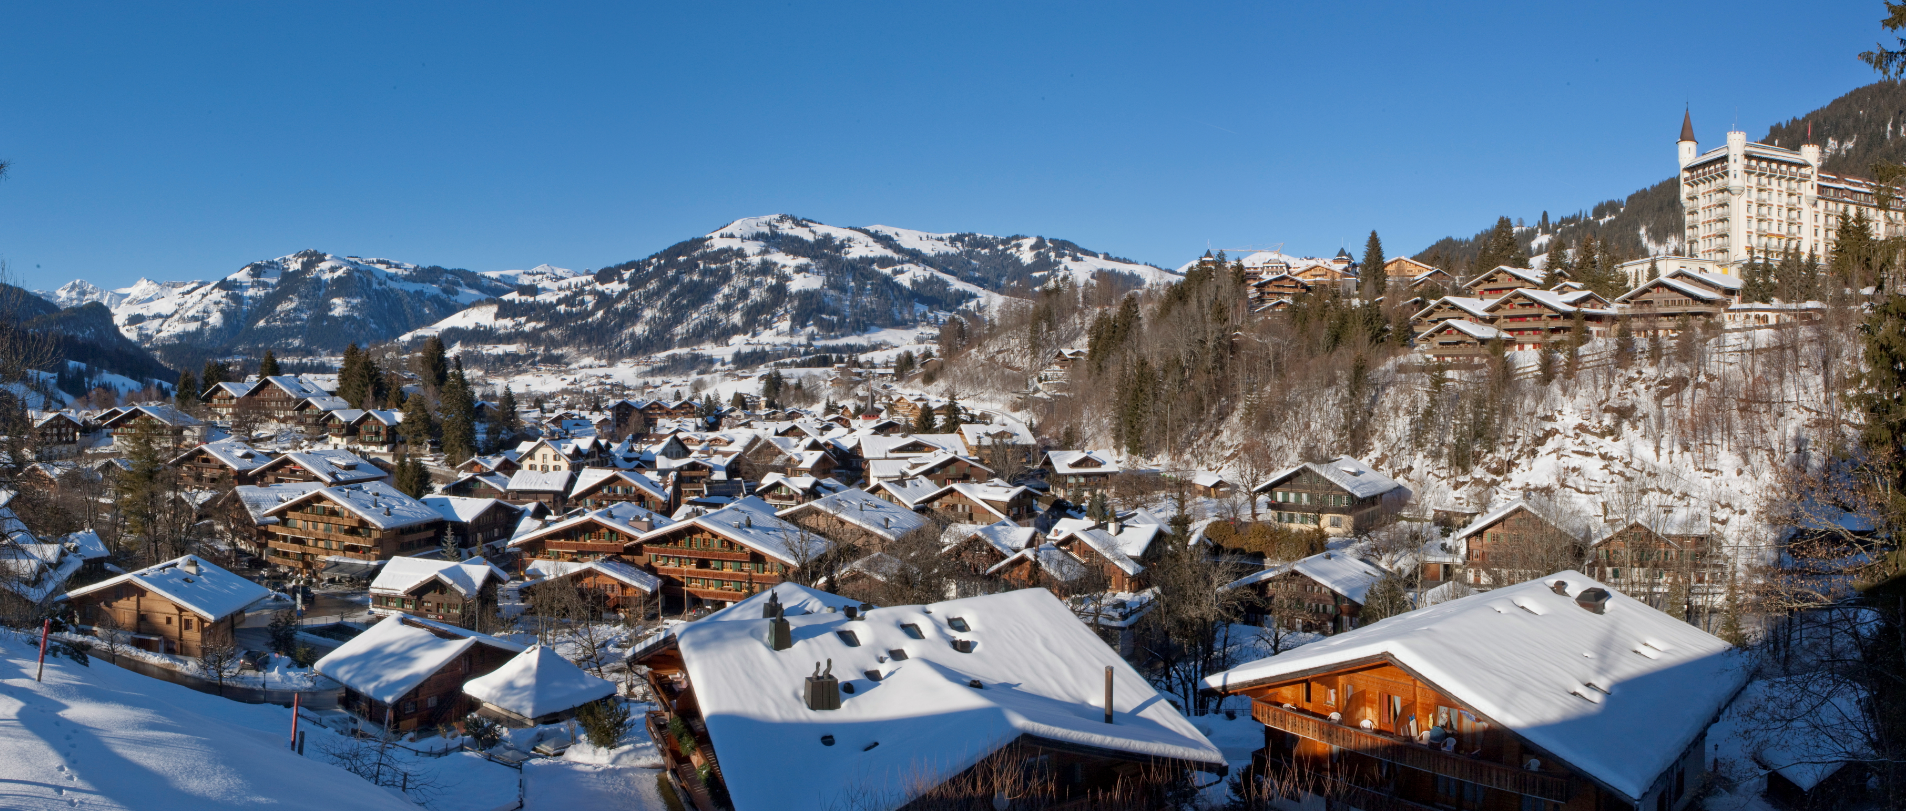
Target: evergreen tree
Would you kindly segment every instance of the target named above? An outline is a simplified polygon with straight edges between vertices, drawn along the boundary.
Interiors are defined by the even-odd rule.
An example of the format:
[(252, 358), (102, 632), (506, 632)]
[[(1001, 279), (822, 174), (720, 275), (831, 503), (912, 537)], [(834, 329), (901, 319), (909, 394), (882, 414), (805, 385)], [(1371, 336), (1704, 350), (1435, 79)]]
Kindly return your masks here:
[(1498, 222), (1486, 237), (1482, 239), (1478, 254), (1472, 266), (1472, 275), (1478, 275), (1499, 266), (1526, 268), (1529, 263), (1526, 253), (1517, 242), (1512, 221), (1506, 216), (1499, 218)]
[(428, 492), (427, 488), (428, 476), (420, 461), (406, 453), (399, 460), (393, 473), (393, 487), (401, 492), (414, 498), (421, 498)]
[(210, 391), (220, 383), (226, 382), (226, 367), (217, 360), (206, 360), (200, 376), (201, 386), (201, 391)]
[(1614, 362), (1617, 368), (1624, 369), (1628, 368), (1633, 362), (1635, 353), (1634, 336), (1629, 320), (1625, 315), (1618, 318), (1614, 338)]
[(1850, 217), (1843, 216), (1835, 230), (1834, 248), (1828, 270), (1835, 282), (1856, 290), (1876, 284), (1885, 263), (1883, 259), (1883, 243), (1874, 237), (1871, 221), (1862, 209)]
[(917, 362), (912, 350), (902, 352), (895, 361), (894, 375), (897, 380), (903, 378), (911, 373)]
[(175, 395), (175, 403), (181, 410), (190, 410), (196, 408), (200, 402), (200, 393), (198, 383), (189, 370), (183, 370), (180, 374)]
[(778, 369), (771, 369), (763, 379), (761, 395), (770, 408), (778, 408), (779, 402), (786, 387), (785, 379)]
[(1723, 619), (1717, 635), (1720, 639), (1737, 648), (1745, 648), (1748, 640), (1741, 621), (1740, 599), (1735, 579), (1730, 571), (1725, 597)]
[(445, 461), (454, 466), (476, 455), (475, 402), (459, 357), (452, 372), (448, 373), (441, 394), (439, 406), (442, 423), (442, 449)]
[(446, 360), (444, 345), (440, 337), (430, 336), (424, 343), (417, 356), (414, 371), (418, 374), (421, 381), (430, 392), (439, 392), (449, 379), (449, 367)]
[(950, 397), (948, 401), (942, 410), (939, 426), (939, 432), (948, 434), (957, 433), (961, 424), (961, 410), (956, 398)]
[(1551, 229), (1551, 225), (1549, 217), (1549, 213), (1545, 210), (1541, 214), (1538, 224), (1538, 232), (1543, 233), (1548, 233)]
[(273, 351), (268, 350), (260, 364), (258, 375), (261, 379), (282, 374), (277, 360)]
[(1381, 242), (1377, 232), (1372, 230), (1366, 242), (1361, 268), (1362, 280), (1362, 297), (1367, 303), (1385, 295), (1387, 284), (1387, 272), (1384, 266), (1386, 260)]
[(1860, 328), (1864, 365), (1859, 389), (1852, 399), (1865, 415), (1861, 438), (1875, 466), (1884, 471), (1886, 484), (1872, 489), (1887, 502), (1882, 505), (1889, 522), (1896, 526), (1906, 521), (1906, 455), (1900, 451), (1906, 441), (1906, 296), (1895, 292), (1874, 305)]
[(403, 405), (402, 413), (403, 417), (398, 427), (398, 431), (413, 452), (425, 454), (428, 450), (428, 443), (434, 430), (433, 419), (423, 394), (419, 392), (406, 399)]
[(915, 421), (914, 432), (922, 434), (933, 433), (937, 424), (934, 408), (930, 404), (922, 403), (920, 407)]
[(1538, 379), (1545, 386), (1553, 382), (1556, 376), (1557, 368), (1560, 357), (1554, 341), (1544, 342), (1539, 354), (1538, 367)]
[(499, 399), (498, 407), (500, 422), (500, 431), (503, 436), (512, 437), (523, 430), (516, 397), (510, 387), (506, 384), (505, 388)]
[(747, 403), (745, 395), (738, 390), (732, 396), (730, 402), (730, 407), (737, 411), (743, 411), (747, 409)]
[(1573, 268), (1570, 259), (1570, 251), (1559, 233), (1552, 236), (1545, 265), (1544, 287), (1551, 287), (1563, 280), (1572, 278)]

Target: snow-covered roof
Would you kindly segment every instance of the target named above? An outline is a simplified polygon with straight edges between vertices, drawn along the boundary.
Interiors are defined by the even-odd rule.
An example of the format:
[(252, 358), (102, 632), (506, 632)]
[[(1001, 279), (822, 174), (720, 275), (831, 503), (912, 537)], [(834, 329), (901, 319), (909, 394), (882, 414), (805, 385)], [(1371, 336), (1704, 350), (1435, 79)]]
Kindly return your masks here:
[(1032, 544), (1039, 532), (1031, 527), (1023, 527), (1005, 519), (989, 525), (958, 524), (950, 525), (942, 537), (943, 545), (949, 549), (970, 538), (979, 537), (1001, 554), (1010, 556)]
[(617, 694), (615, 683), (591, 675), (564, 659), (548, 646), (538, 644), (521, 653), (490, 673), (467, 682), (462, 686), (465, 694), (525, 718), (534, 719), (572, 709)]
[(789, 617), (811, 614), (824, 614), (830, 608), (839, 611), (847, 607), (862, 605), (858, 601), (791, 582), (783, 581), (700, 619), (695, 623), (719, 622), (762, 618), (764, 605), (772, 599), (783, 605), (784, 614)]
[(62, 545), (70, 545), (81, 558), (89, 560), (107, 558), (111, 554), (109, 549), (96, 531), (89, 529), (70, 533), (59, 540)]
[(1402, 485), (1351, 456), (1340, 456), (1335, 459), (1320, 463), (1305, 462), (1278, 473), (1257, 488), (1257, 492), (1267, 492), (1277, 485), (1306, 470), (1314, 472), (1357, 498), (1375, 497), (1390, 492)]
[(204, 425), (201, 421), (170, 406), (162, 405), (141, 405), (126, 410), (111, 419), (108, 424), (113, 425), (125, 420), (131, 420), (142, 414), (169, 426), (180, 427), (192, 427)]
[(502, 583), (509, 579), (509, 574), (481, 557), (459, 562), (413, 557), (398, 556), (387, 560), (369, 586), (369, 591), (374, 594), (404, 594), (432, 580), (441, 581), (467, 599), (476, 596), (488, 582)]
[[(832, 540), (784, 520), (777, 516), (772, 506), (757, 497), (749, 496), (735, 501), (726, 507), (686, 519), (668, 527), (659, 527), (641, 536), (640, 540), (645, 542), (681, 528), (685, 524), (691, 524), (789, 564), (799, 565), (802, 561), (832, 546)], [(811, 546), (810, 554), (801, 554), (803, 545)]]
[(1727, 299), (1726, 295), (1695, 284), (1664, 276), (1653, 280), (1646, 280), (1616, 299), (1617, 303), (1624, 303), (1654, 287), (1666, 287), (1678, 293), (1703, 302), (1710, 302)]
[(809, 476), (792, 476), (776, 472), (769, 472), (763, 476), (756, 488), (757, 492), (767, 490), (778, 485), (785, 486), (797, 492), (804, 493), (818, 492), (822, 493), (839, 492), (847, 488), (833, 478)]
[(1723, 274), (1708, 273), (1685, 267), (1680, 267), (1663, 274), (1664, 277), (1682, 276), (1699, 283), (1718, 289), (1738, 294), (1744, 284), (1743, 279)]
[(1073, 529), (1056, 540), (1061, 543), (1075, 539), (1084, 543), (1116, 566), (1127, 575), (1136, 575), (1146, 568), (1125, 551), (1127, 540), (1120, 537), (1126, 534), (1143, 535), (1146, 543), (1157, 534), (1157, 526), (1143, 526), (1125, 527), (1118, 537), (1103, 528)]
[(777, 515), (783, 518), (791, 518), (804, 513), (815, 512), (824, 513), (890, 541), (895, 540), (912, 531), (927, 525), (927, 519), (913, 510), (880, 498), (856, 488), (851, 488), (781, 510)]
[(964, 424), (959, 427), (959, 434), (970, 447), (978, 448), (993, 444), (1016, 445), (1022, 446), (1036, 444), (1036, 439), (1023, 423), (1007, 422), (992, 424)]
[(1539, 287), (1543, 276), (1531, 269), (1513, 267), (1502, 265), (1480, 273), (1468, 281), (1464, 282), (1462, 286), (1467, 288), (1475, 286), (1489, 276), (1499, 271), (1506, 272), (1519, 279)]
[(617, 479), (626, 484), (637, 488), (654, 498), (664, 502), (669, 500), (666, 490), (653, 480), (642, 474), (615, 468), (585, 467), (578, 473), (569, 492), (573, 495), (582, 493), (606, 482), (611, 479)]
[(1025, 493), (1027, 488), (1015, 485), (1008, 485), (997, 480), (986, 482), (959, 482), (951, 483), (924, 497), (921, 501), (931, 501), (949, 493), (958, 493), (980, 505), (997, 517), (1003, 519), (1012, 517), (990, 505), (995, 504), (1005, 504)]
[(304, 398), (304, 402), (309, 404), (313, 409), (328, 413), (350, 408), (350, 403), (343, 398), (332, 395), (320, 395)]
[(271, 455), (255, 449), (241, 441), (234, 439), (225, 439), (195, 447), (180, 454), (172, 460), (172, 464), (176, 464), (188, 456), (201, 451), (205, 452), (220, 464), (237, 472), (248, 472), (268, 464), (272, 459)]
[(286, 483), (263, 485), (242, 485), (234, 488), (233, 493), (245, 507), (255, 523), (277, 523), (277, 518), (267, 516), (269, 511), (287, 502), (324, 487), (321, 482), (291, 482)]
[(525, 574), (532, 580), (541, 580), (556, 577), (564, 577), (586, 571), (598, 573), (651, 594), (658, 593), (663, 585), (661, 579), (655, 575), (629, 564), (616, 560), (607, 558), (591, 561), (560, 561), (534, 558), (525, 568)]
[(1012, 553), (1004, 559), (987, 569), (985, 573), (990, 576), (1024, 561), (1030, 561), (1046, 575), (1062, 582), (1071, 582), (1087, 571), (1083, 563), (1076, 557), (1051, 543), (1028, 547)]
[(514, 510), (522, 510), (519, 506), (491, 498), (430, 495), (419, 500), (427, 505), (447, 521), (466, 524), (476, 520), (483, 514), (497, 505), (502, 505)]
[(1502, 337), (1506, 334), (1492, 326), (1472, 322), (1466, 319), (1451, 319), (1440, 323), (1435, 327), (1428, 331), (1427, 335), (1447, 330), (1456, 330), (1479, 340), (1494, 340)]
[(1586, 536), (1586, 532), (1594, 530), (1593, 526), (1577, 526), (1578, 521), (1566, 521), (1560, 516), (1539, 508), (1525, 499), (1514, 499), (1478, 517), (1467, 525), (1451, 534), (1447, 539), (1452, 545), (1466, 540), (1471, 536), (1484, 530), (1491, 525), (1519, 509), (1524, 509), (1557, 529), (1570, 534)]
[(1428, 316), (1432, 310), (1444, 305), (1452, 306), (1477, 317), (1488, 317), (1486, 308), (1497, 299), (1489, 298), (1458, 296), (1444, 296), (1413, 314), (1412, 318), (1420, 318)]
[(544, 492), (567, 493), (571, 475), (569, 471), (537, 471), (526, 469), (521, 469), (514, 472), (509, 479), (506, 489), (513, 492)]
[[(825, 809), (865, 789), (902, 791), (936, 784), (1025, 735), (1067, 745), (1186, 761), (1217, 770), (1225, 764), (1222, 753), (1069, 610), (1045, 589), (1025, 589), (918, 606), (882, 607), (852, 621), (840, 613), (791, 616), (793, 648), (777, 652), (763, 642), (769, 621), (756, 610), (736, 621), (691, 623), (675, 628), (680, 652), (735, 808)], [(808, 710), (800, 695), (804, 679), (829, 660), (844, 689), (838, 711)], [(1101, 722), (1105, 668), (1113, 671), (1115, 724)], [(951, 645), (954, 639), (972, 640), (971, 653), (961, 653)], [(956, 617), (970, 630), (954, 632), (946, 622)], [(851, 647), (839, 634), (852, 633), (857, 643)], [(888, 656), (892, 650), (906, 651), (904, 661)]]
[(463, 653), (480, 644), (520, 654), (524, 647), (515, 643), (405, 615), (391, 615), (315, 662), (313, 667), (318, 672), (359, 693), (386, 704), (394, 703)]
[[(674, 519), (665, 517), (634, 504), (618, 503), (607, 507), (578, 514), (572, 513), (567, 517), (527, 532), (519, 532), (509, 542), (510, 547), (521, 546), (584, 524), (596, 524), (626, 535), (633, 539), (655, 530), (665, 529), (679, 522)], [(650, 525), (646, 529), (634, 522), (647, 520)]]
[(1057, 474), (1102, 473), (1117, 473), (1122, 469), (1116, 461), (1115, 455), (1109, 451), (1099, 450), (1054, 450), (1047, 453), (1046, 458)]
[(433, 507), (404, 494), (382, 480), (330, 487), (318, 488), (267, 510), (268, 515), (281, 515), (304, 503), (321, 497), (352, 512), (381, 531), (444, 519)]
[(1364, 603), (1368, 590), (1387, 573), (1383, 569), (1349, 555), (1338, 552), (1326, 552), (1300, 559), (1294, 563), (1272, 566), (1226, 585), (1221, 590), (1228, 590), (1260, 583), (1293, 571), (1303, 575), (1360, 605)]
[(204, 560), (188, 555), (114, 577), (67, 592), (68, 599), (130, 583), (153, 592), (209, 620), (216, 621), (270, 596), (271, 590)]
[(289, 452), (271, 461), (268, 465), (294, 464), (315, 476), (321, 482), (330, 485), (382, 479), (389, 474), (371, 462), (348, 451), (339, 449), (321, 449)]
[[(1411, 611), (1206, 678), (1206, 686), (1226, 692), (1379, 658), (1392, 660), (1448, 696), (1634, 802), (1639, 800), (1746, 682), (1746, 664), (1723, 640), (1572, 571)], [(1575, 596), (1592, 587), (1611, 592), (1602, 615), (1577, 605)], [(1565, 595), (1550, 590), (1555, 581), (1564, 582)]]

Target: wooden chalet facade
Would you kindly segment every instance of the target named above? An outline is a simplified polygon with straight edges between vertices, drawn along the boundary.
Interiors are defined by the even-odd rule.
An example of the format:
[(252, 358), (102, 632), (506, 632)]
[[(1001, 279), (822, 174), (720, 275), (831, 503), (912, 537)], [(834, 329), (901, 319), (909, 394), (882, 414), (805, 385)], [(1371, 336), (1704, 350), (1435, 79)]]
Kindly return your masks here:
[(1038, 516), (1039, 508), (1032, 491), (1024, 487), (1008, 487), (995, 484), (968, 484), (959, 487), (956, 482), (919, 500), (914, 506), (960, 523), (989, 524), (1002, 520), (1021, 525), (1029, 525)]
[(1447, 321), (1461, 319), (1486, 324), (1490, 317), (1484, 308), (1489, 304), (1489, 300), (1462, 296), (1445, 296), (1416, 312), (1411, 319), (1411, 328), (1415, 335), (1421, 336)]
[(1302, 464), (1277, 474), (1256, 489), (1257, 493), (1270, 496), (1273, 519), (1279, 523), (1319, 529), (1330, 535), (1350, 535), (1367, 530), (1401, 510), (1410, 496), (1408, 489), (1352, 457), (1343, 456), (1327, 462)]
[(221, 442), (198, 446), (171, 460), (170, 465), (177, 469), (186, 486), (196, 489), (222, 489), (255, 483), (254, 473), (270, 460), (264, 453), (237, 442)]
[[(1576, 315), (1580, 313), (1589, 337), (1600, 337), (1612, 330), (1613, 315), (1610, 311), (1588, 308), (1586, 298), (1593, 297), (1593, 293), (1556, 294), (1548, 291), (1518, 289), (1507, 292), (1484, 308), (1492, 319), (1491, 324), (1505, 336), (1510, 350), (1538, 349), (1547, 342), (1567, 339), (1572, 332)], [(1583, 306), (1578, 307), (1563, 300), (1565, 298), (1583, 302)]]
[(1617, 299), (1630, 321), (1630, 328), (1636, 336), (1663, 336), (1677, 334), (1685, 321), (1710, 320), (1722, 317), (1734, 301), (1727, 294), (1678, 278), (1663, 277), (1644, 282)]
[(203, 434), (204, 425), (201, 421), (167, 406), (137, 406), (123, 411), (103, 425), (112, 436), (115, 448), (124, 449), (137, 438), (145, 438), (161, 447), (180, 447)]
[(1473, 360), (1495, 351), (1496, 347), (1505, 345), (1506, 335), (1494, 327), (1464, 319), (1444, 320), (1416, 338), (1417, 349), (1435, 360), (1456, 361)]
[(1499, 266), (1470, 280), (1463, 285), (1473, 296), (1488, 300), (1493, 300), (1516, 290), (1526, 288), (1542, 288), (1542, 276), (1533, 270), (1503, 266)]
[(83, 426), (77, 418), (65, 412), (54, 412), (38, 418), (31, 430), (32, 448), (36, 456), (42, 459), (54, 459), (76, 455), (79, 450), (78, 443)]
[(104, 620), (126, 635), (129, 644), (143, 650), (191, 657), (200, 655), (208, 644), (230, 644), (247, 606), (270, 596), (269, 590), (214, 565), (187, 556), (68, 591), (68, 602), (82, 624), (98, 627)]
[(1667, 595), (1678, 585), (1685, 588), (1691, 600), (1713, 597), (1724, 587), (1727, 576), (1726, 556), (1716, 548), (1704, 522), (1700, 524), (1637, 520), (1620, 527), (1591, 545), (1588, 572), (1594, 577), (1629, 594)]
[(472, 627), (484, 609), (496, 604), (496, 590), (509, 575), (480, 558), (464, 562), (456, 562), (398, 557), (386, 562), (369, 586), (370, 612), (377, 615), (402, 614), (443, 622), (466, 628)]
[(523, 516), (524, 508), (493, 497), (475, 498), (438, 495), (425, 497), (422, 502), (436, 511), (445, 521), (443, 536), (461, 549), (474, 550), (510, 538)]
[(267, 511), (280, 522), (265, 527), (269, 533), (266, 561), (295, 571), (310, 572), (321, 568), (326, 558), (339, 557), (368, 562), (436, 548), (446, 523), (434, 509), (380, 482), (317, 489)]
[(605, 515), (591, 513), (575, 517), (537, 530), (512, 541), (510, 546), (520, 554), (517, 569), (524, 570), (535, 560), (566, 562), (587, 562), (606, 559), (618, 559), (638, 563), (643, 562), (641, 535), (654, 527), (641, 523), (626, 523)]
[(1038, 466), (1046, 475), (1046, 480), (1053, 495), (1077, 504), (1084, 504), (1093, 493), (1103, 491), (1109, 486), (1111, 478), (1123, 470), (1110, 454), (1102, 451), (1049, 451)]
[[(1516, 500), (1479, 517), (1463, 528), (1451, 534), (1442, 545), (1448, 546), (1460, 562), (1425, 562), (1422, 580), (1427, 584), (1459, 579), (1473, 587), (1484, 588), (1506, 584), (1492, 582), (1490, 571), (1499, 572), (1508, 583), (1517, 583), (1542, 574), (1533, 568), (1541, 564), (1529, 560), (1531, 549), (1559, 544), (1574, 546), (1585, 553), (1583, 541), (1523, 500)], [(1586, 555), (1570, 553), (1570, 559), (1579, 560)]]
[[(1503, 597), (1480, 595), (1437, 605), (1353, 631), (1327, 643), (1343, 653), (1317, 651), (1262, 660), (1205, 679), (1207, 692), (1251, 698), (1251, 717), (1265, 726), (1264, 748), (1254, 753), (1243, 783), (1255, 790), (1264, 775), (1285, 775), (1306, 784), (1306, 796), (1288, 807), (1346, 807), (1375, 811), (1679, 811), (1696, 802), (1706, 779), (1707, 729), (1745, 681), (1719, 640), (1569, 572), (1516, 586)], [(1640, 638), (1668, 648), (1597, 670), (1591, 683), (1570, 690), (1514, 673), (1477, 675), (1492, 666), (1440, 638), (1459, 629), (1491, 646), (1492, 654), (1548, 675), (1580, 669), (1584, 657), (1620, 656)], [(1586, 641), (1597, 630), (1622, 637), (1611, 645)]]
[(658, 483), (639, 473), (599, 468), (584, 468), (578, 475), (567, 500), (567, 504), (588, 509), (597, 509), (618, 503), (633, 503), (653, 512), (666, 513), (670, 505), (667, 491)]

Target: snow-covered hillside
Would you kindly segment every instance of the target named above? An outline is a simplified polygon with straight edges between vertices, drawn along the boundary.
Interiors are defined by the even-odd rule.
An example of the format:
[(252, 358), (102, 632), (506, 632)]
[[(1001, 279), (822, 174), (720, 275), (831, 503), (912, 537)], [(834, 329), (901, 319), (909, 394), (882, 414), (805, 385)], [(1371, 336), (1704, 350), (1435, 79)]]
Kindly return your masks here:
[[(305, 251), (280, 258), (253, 263), (216, 282), (155, 282), (143, 279), (128, 288), (107, 292), (80, 281), (61, 288), (54, 301), (91, 297), (108, 303), (123, 334), (149, 347), (185, 346), (217, 351), (336, 352), (349, 342), (370, 343), (387, 339), (513, 289), (515, 283), (470, 272), (391, 261)], [(544, 271), (538, 278), (556, 276)]]
[(73, 307), (96, 301), (103, 304), (110, 309), (115, 308), (129, 296), (127, 289), (107, 291), (85, 280), (74, 280), (53, 291), (33, 291), (36, 295), (62, 308)]
[(407, 339), (435, 333), (467, 348), (504, 345), (582, 354), (605, 361), (689, 346), (724, 346), (737, 342), (784, 345), (931, 325), (961, 306), (990, 306), (1016, 291), (1030, 290), (1062, 276), (1081, 284), (1110, 273), (1126, 285), (1162, 284), (1180, 277), (1171, 271), (1111, 258), (1056, 239), (932, 233), (885, 226), (837, 227), (786, 215), (739, 219), (700, 238), (682, 242), (645, 259), (605, 268), (588, 277), (538, 283), (534, 296), (514, 292), (411, 333)]
[(0, 804), (10, 809), (127, 809), (131, 811), (178, 811), (263, 806), (290, 811), (396, 811), (418, 807), (317, 757), (301, 757), (286, 748), (291, 713), (277, 706), (242, 704), (122, 670), (103, 661), (86, 668), (63, 658), (48, 657), (44, 682), (34, 681), (34, 650), (29, 642), (10, 635), (0, 642), (0, 726), (0, 774), (7, 786)]

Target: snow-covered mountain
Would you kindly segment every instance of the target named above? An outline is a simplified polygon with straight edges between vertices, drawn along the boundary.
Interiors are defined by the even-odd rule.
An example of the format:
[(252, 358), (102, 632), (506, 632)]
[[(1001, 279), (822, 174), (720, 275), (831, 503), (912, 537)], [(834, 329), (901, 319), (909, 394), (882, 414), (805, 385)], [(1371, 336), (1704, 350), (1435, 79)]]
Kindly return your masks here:
[(602, 356), (640, 355), (681, 346), (725, 343), (743, 339), (772, 342), (851, 336), (876, 330), (917, 326), (971, 302), (990, 303), (1064, 277), (1078, 284), (1109, 275), (1128, 285), (1162, 284), (1180, 277), (1176, 273), (1088, 251), (1070, 242), (1039, 237), (931, 233), (885, 226), (835, 227), (785, 214), (741, 219), (699, 238), (679, 243), (649, 257), (555, 283), (539, 282), (536, 296), (514, 292), (456, 314), (409, 337), (440, 333), (447, 341), (588, 352)]
[(62, 308), (74, 307), (93, 302), (100, 302), (110, 309), (115, 308), (128, 297), (125, 289), (109, 291), (83, 280), (74, 280), (53, 291), (34, 291), (35, 295)]
[(363, 344), (386, 340), (513, 289), (515, 283), (465, 270), (305, 251), (276, 259), (251, 263), (233, 274), (213, 282), (155, 282), (144, 279), (127, 288), (108, 292), (86, 282), (73, 282), (44, 297), (56, 303), (98, 301), (108, 304), (121, 333), (156, 351), (177, 350), (218, 353), (274, 350), (281, 354), (336, 352), (352, 341)]
[(550, 289), (558, 289), (575, 284), (577, 280), (584, 276), (583, 272), (553, 266), (548, 264), (542, 264), (526, 270), (481, 271), (480, 275), (501, 281), (511, 285), (533, 285)]

